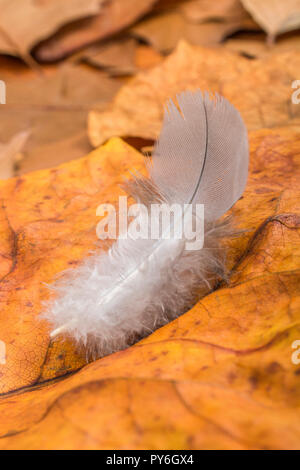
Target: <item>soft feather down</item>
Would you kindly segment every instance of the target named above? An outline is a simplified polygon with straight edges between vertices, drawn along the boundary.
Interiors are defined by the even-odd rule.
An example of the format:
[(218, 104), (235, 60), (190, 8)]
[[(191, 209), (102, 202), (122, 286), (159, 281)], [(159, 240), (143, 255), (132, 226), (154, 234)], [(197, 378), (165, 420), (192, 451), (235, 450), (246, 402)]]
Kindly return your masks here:
[[(180, 185), (170, 183), (168, 155), (169, 150), (175, 162), (177, 157), (172, 153), (178, 142), (178, 135), (171, 135), (172, 143), (168, 134), (181, 128), (180, 140), (184, 143), (178, 153), (182, 161), (182, 152), (195, 150), (201, 144), (200, 155), (189, 156), (189, 160), (196, 163), (191, 170), (198, 189), (192, 188), (193, 203), (203, 186), (201, 178), (207, 172), (206, 181), (213, 181), (210, 145), (217, 154), (217, 167), (224, 159), (226, 168), (232, 175), (225, 175), (225, 184), (232, 193), (228, 198), (226, 188), (216, 184), (211, 199), (205, 195), (208, 220), (205, 225), (204, 247), (197, 251), (186, 251), (184, 247), (185, 241), (163, 240), (159, 242), (151, 240), (117, 240), (107, 252), (94, 253), (85, 260), (79, 268), (69, 271), (51, 287), (56, 293), (55, 299), (48, 303), (44, 315), (58, 331), (70, 335), (96, 357), (125, 348), (186, 311), (202, 296), (209, 292), (218, 278), (225, 278), (225, 250), (221, 241), (230, 234), (228, 222), (216, 220), (215, 214), (219, 214), (222, 205), (221, 213), (228, 209), (242, 193), (246, 182), (245, 176), (248, 165), (248, 153), (246, 131), (238, 112), (225, 100), (218, 97), (215, 102), (199, 92), (182, 94), (178, 98), (183, 118), (172, 101), (166, 114), (161, 137), (153, 157), (154, 170), (150, 168), (150, 180), (136, 177), (125, 185), (128, 193), (148, 206), (154, 201), (160, 200), (169, 202), (190, 202), (190, 194), (183, 195), (191, 186), (188, 180)], [(225, 118), (232, 118), (232, 132), (238, 131), (240, 135), (232, 135), (234, 156), (222, 155), (222, 129), (210, 130), (214, 124), (210, 119), (216, 115), (221, 114), (220, 123), (227, 123)], [(217, 145), (209, 140), (216, 134), (221, 142)], [(159, 157), (161, 166), (166, 166), (159, 172), (155, 166)], [(194, 176), (195, 168), (201, 175), (198, 182)], [(203, 121), (203, 106), (206, 116), (206, 129)], [(205, 143), (202, 136), (206, 136), (206, 150), (201, 149)], [(202, 130), (198, 136), (197, 119)], [(230, 136), (226, 135), (227, 143), (230, 149)], [(179, 175), (185, 163), (181, 161)], [(189, 138), (185, 150), (185, 138)], [(202, 115), (196, 115), (200, 108)], [(241, 178), (241, 183), (235, 180)], [(224, 203), (224, 193), (227, 199)]]

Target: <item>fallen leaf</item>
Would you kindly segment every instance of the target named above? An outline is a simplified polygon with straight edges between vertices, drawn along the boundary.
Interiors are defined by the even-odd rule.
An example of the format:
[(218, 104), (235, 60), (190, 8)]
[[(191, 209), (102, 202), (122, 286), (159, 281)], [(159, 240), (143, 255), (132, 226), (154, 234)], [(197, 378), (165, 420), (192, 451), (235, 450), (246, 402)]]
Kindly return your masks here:
[(92, 111), (89, 116), (89, 135), (92, 145), (97, 146), (113, 136), (132, 137), (139, 137), (153, 140), (158, 137), (163, 115), (163, 108), (165, 101), (185, 89), (200, 89), (220, 93), (230, 100), (241, 112), (249, 129), (255, 129), (285, 125), (288, 121), (292, 125), (300, 122), (300, 107), (292, 102), (292, 84), (300, 68), (300, 61), (299, 54), (293, 51), (282, 54), (277, 54), (265, 60), (248, 60), (238, 55), (225, 50), (211, 49), (194, 46), (182, 41), (175, 52), (168, 57), (162, 64), (149, 71), (141, 73), (120, 89), (115, 98), (105, 111)]
[(241, 0), (243, 5), (253, 17), (258, 24), (268, 33), (270, 42), (272, 42), (278, 34), (300, 28), (300, 0), (263, 0), (265, 1), (257, 0)]
[(18, 163), (17, 170), (18, 174), (57, 165), (66, 161), (86, 155), (91, 150), (86, 131), (86, 122), (88, 111), (92, 105), (102, 106), (111, 100), (122, 83), (111, 78), (105, 73), (83, 65), (65, 65), (47, 68), (43, 76), (16, 66), (14, 74), (6, 73), (6, 68), (2, 72), (2, 76), (5, 80), (7, 87), (7, 96), (6, 105), (0, 106), (0, 142), (11, 138), (22, 130), (31, 129), (31, 136), (24, 149), (24, 159)]
[(177, 7), (188, 1), (189, 0), (157, 0), (159, 1), (155, 3), (153, 7), (153, 12), (158, 12), (160, 13), (164, 11), (168, 11), (172, 10)]
[(45, 284), (53, 281), (56, 274), (69, 267), (75, 266), (97, 244), (96, 229), (97, 222), (96, 209), (103, 201), (114, 203), (122, 192), (118, 185), (122, 182), (129, 169), (143, 169), (143, 158), (140, 154), (119, 140), (114, 140), (101, 149), (90, 154), (87, 158), (74, 161), (51, 170), (44, 170), (14, 179), (0, 182), (0, 187), (2, 206), (0, 212), (1, 247), (0, 252), (1, 292), (0, 339), (6, 343), (7, 363), (0, 371), (0, 394), (34, 384), (42, 377), (52, 378), (66, 373), (85, 364), (85, 354), (74, 354), (74, 349), (69, 346), (60, 348), (49, 343), (49, 327), (35, 315), (42, 309), (41, 302), (48, 294)]
[(146, 70), (155, 66), (159, 64), (163, 61), (163, 56), (151, 47), (147, 45), (139, 45), (136, 51), (135, 62), (137, 68), (142, 70)]
[(150, 46), (146, 45), (141, 45), (133, 38), (127, 37), (108, 41), (104, 44), (101, 43), (86, 49), (73, 58), (76, 60), (80, 60), (98, 68), (103, 69), (112, 77), (118, 77), (134, 75), (136, 73), (140, 70), (148, 69), (162, 62), (163, 56)]
[(54, 32), (61, 26), (76, 19), (94, 15), (98, 13), (104, 0), (70, 0), (63, 2), (59, 0), (45, 0), (41, 1), (29, 0), (0, 0), (0, 8), (1, 12), (0, 23), (0, 51), (7, 54), (26, 56), (34, 45)]
[(293, 51), (299, 51), (300, 47), (300, 37), (297, 35), (286, 35), (279, 37), (274, 44), (267, 43), (263, 34), (251, 34), (243, 33), (234, 37), (233, 39), (229, 39), (224, 42), (224, 46), (229, 50), (251, 58), (264, 58), (275, 53), (283, 53)]
[[(3, 280), (0, 339), (7, 345), (7, 364), (0, 367), (3, 394), (0, 401), (0, 449), (298, 449), (300, 436), (299, 366), (292, 363), (292, 344), (300, 338), (299, 242), (300, 212), (299, 202), (300, 150), (299, 133), (289, 128), (260, 130), (250, 133), (251, 155), (249, 181), (244, 195), (233, 208), (240, 226), (249, 230), (232, 243), (228, 262), (233, 271), (229, 285), (220, 287), (202, 300), (190, 311), (127, 350), (102, 358), (63, 380), (41, 383), (55, 376), (55, 367), (62, 367), (58, 374), (65, 373), (63, 356), (71, 370), (71, 347), (59, 342), (49, 343), (46, 326), (36, 318), (44, 295), (43, 281), (48, 281), (71, 261), (75, 264), (92, 248), (95, 240), (95, 208), (100, 201), (115, 202), (118, 194), (117, 183), (126, 170), (142, 162), (140, 155), (116, 138), (84, 159), (64, 165), (54, 170), (35, 173), (1, 184), (7, 214), (2, 217), (2, 253), (17, 253), (17, 263), (10, 257), (2, 257)], [(78, 367), (84, 363), (77, 359), (72, 365)], [(32, 386), (19, 391), (15, 388)], [(44, 254), (51, 250), (51, 257)]]
[(177, 45), (180, 40), (184, 39), (192, 44), (206, 46), (211, 46), (219, 44), (226, 36), (231, 34), (240, 29), (253, 28), (253, 22), (240, 21), (216, 22), (211, 22), (200, 24), (188, 21), (182, 13), (178, 11), (171, 11), (152, 17), (141, 22), (134, 26), (130, 30), (134, 36), (138, 37), (148, 42), (160, 52), (166, 53), (172, 51)]
[(96, 17), (77, 22), (62, 29), (54, 36), (40, 45), (35, 51), (35, 56), (38, 60), (49, 62), (59, 60), (84, 47), (91, 44), (96, 41), (108, 37), (130, 25), (138, 18), (142, 16), (149, 11), (156, 0), (127, 0), (125, 3), (124, 0), (109, 0), (104, 4), (100, 14)]
[(243, 7), (240, 0), (222, 0), (222, 2), (213, 2), (209, 0), (192, 0), (180, 5), (180, 10), (188, 20), (199, 23), (210, 20), (229, 21), (239, 21), (243, 22), (249, 19), (249, 15)]
[(20, 160), (20, 154), (29, 135), (29, 132), (21, 132), (12, 138), (11, 141), (5, 144), (0, 144), (0, 179), (6, 179), (12, 177), (14, 174), (14, 167), (16, 162)]
[(107, 102), (113, 96), (121, 83), (112, 79), (106, 74), (86, 66), (78, 64), (71, 64), (65, 63), (60, 66), (49, 68), (47, 73), (41, 74), (32, 74), (28, 75), (11, 77), (6, 80), (5, 73), (3, 74), (7, 87), (7, 95), (6, 104), (3, 108), (4, 112), (11, 106), (50, 106), (62, 107), (67, 106), (79, 107), (87, 109), (93, 103), (99, 104)]
[[(92, 148), (88, 141), (85, 128), (86, 117), (78, 118), (72, 121), (72, 115), (74, 112), (70, 111), (65, 113), (61, 112), (57, 114), (53, 113), (48, 113), (48, 117), (55, 122), (55, 128), (61, 123), (61, 132), (65, 129), (66, 135), (58, 136), (54, 127), (48, 126), (47, 131), (44, 126), (47, 126), (47, 118), (44, 112), (41, 117), (40, 126), (34, 130), (41, 133), (35, 135), (35, 139), (29, 141), (22, 159), (17, 161), (15, 167), (14, 175), (21, 175), (36, 170), (53, 167), (65, 162), (81, 157), (92, 150)], [(34, 119), (38, 119), (38, 114), (36, 114)], [(73, 121), (73, 129), (70, 128)], [(44, 132), (41, 131), (43, 126)]]
[(125, 39), (111, 40), (104, 44), (95, 45), (83, 51), (81, 58), (91, 65), (101, 68), (104, 68), (111, 76), (118, 75), (116, 76), (125, 75), (132, 75), (137, 71), (135, 63), (135, 58), (137, 46), (137, 42), (131, 38), (123, 38)]

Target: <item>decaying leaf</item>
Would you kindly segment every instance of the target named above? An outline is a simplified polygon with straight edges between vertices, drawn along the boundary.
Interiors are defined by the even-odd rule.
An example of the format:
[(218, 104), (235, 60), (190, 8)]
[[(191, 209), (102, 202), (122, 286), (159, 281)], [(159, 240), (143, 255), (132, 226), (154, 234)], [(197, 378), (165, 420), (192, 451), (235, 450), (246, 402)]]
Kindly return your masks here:
[(0, 269), (1, 273), (1, 295), (2, 307), (0, 315), (0, 324), (1, 340), (6, 343), (7, 363), (0, 371), (0, 394), (34, 384), (42, 377), (55, 377), (77, 368), (85, 363), (85, 355), (74, 354), (70, 346), (59, 348), (50, 344), (47, 325), (35, 316), (42, 309), (41, 302), (50, 293), (44, 283), (51, 283), (56, 275), (66, 268), (74, 266), (93, 248), (97, 248), (96, 226), (99, 220), (96, 216), (96, 208), (103, 202), (116, 203), (118, 195), (123, 193), (119, 186), (130, 169), (143, 169), (143, 157), (124, 143), (116, 140), (89, 155), (86, 159), (77, 160), (54, 169), (42, 171), (0, 183), (2, 205), (0, 217), (1, 229)]
[(95, 45), (92, 46), (79, 53), (75, 58), (77, 60), (81, 60), (91, 65), (104, 70), (111, 76), (116, 77), (133, 75), (140, 70), (144, 70), (152, 67), (160, 63), (164, 58), (154, 49), (150, 46), (144, 45), (140, 45), (134, 38), (128, 37), (121, 39), (119, 38)]
[(48, 68), (43, 75), (24, 71), (22, 67), (16, 67), (14, 75), (4, 72), (2, 76), (7, 84), (7, 104), (0, 107), (0, 141), (6, 141), (21, 131), (30, 128), (32, 132), (31, 137), (26, 147), (25, 158), (18, 163), (18, 173), (55, 166), (65, 161), (84, 156), (91, 148), (86, 133), (86, 121), (89, 108), (94, 105), (102, 106), (111, 100), (121, 85), (119, 81), (111, 78), (105, 73), (83, 65), (66, 65)]
[(139, 45), (136, 51), (135, 62), (137, 68), (142, 70), (146, 70), (151, 68), (159, 64), (163, 61), (163, 56), (151, 47), (147, 45)]
[(103, 112), (91, 111), (89, 118), (89, 134), (91, 142), (96, 147), (112, 136), (122, 136), (141, 137), (145, 139), (155, 139), (158, 135), (162, 120), (164, 102), (186, 88), (193, 90), (198, 88), (220, 93), (229, 99), (241, 112), (249, 129), (256, 129), (300, 122), (300, 107), (292, 102), (291, 97), (293, 91), (291, 87), (300, 68), (300, 58), (298, 53), (293, 51), (281, 54), (276, 54), (266, 60), (251, 61), (236, 54), (223, 50), (221, 55), (219, 49), (209, 49), (190, 45), (182, 40), (175, 52), (168, 57), (162, 64), (147, 72), (140, 73), (127, 84), (122, 87), (107, 110)]
[[(95, 244), (95, 209), (100, 202), (116, 202), (119, 192), (117, 184), (130, 167), (140, 168), (143, 160), (138, 153), (116, 138), (84, 159), (72, 162), (57, 168), (10, 180), (0, 185), (3, 202), (1, 221), (1, 260), (2, 280), (1, 339), (7, 346), (7, 365), (0, 364), (1, 387), (0, 414), (0, 449), (299, 449), (300, 423), (299, 367), (292, 362), (292, 343), (300, 338), (299, 242), (300, 212), (299, 202), (300, 150), (299, 133), (289, 128), (250, 131), (251, 159), (249, 180), (245, 194), (232, 209), (240, 227), (247, 230), (231, 243), (228, 267), (233, 269), (229, 285), (220, 287), (202, 300), (189, 312), (127, 350), (102, 358), (63, 380), (43, 382), (82, 365), (84, 360), (73, 353), (71, 343), (56, 342), (49, 344), (48, 327), (37, 318), (46, 290), (43, 284), (66, 267), (77, 264)], [(31, 385), (28, 389), (13, 391)]]
[(154, 13), (158, 12), (169, 11), (179, 6), (183, 3), (187, 2), (187, 0), (157, 0), (159, 1), (155, 3), (153, 9)]
[(76, 19), (98, 14), (105, 0), (70, 0), (62, 2), (61, 0), (45, 0), (41, 1), (29, 0), (0, 0), (0, 7), (1, 14), (0, 19), (0, 51), (8, 54), (26, 56), (33, 46), (53, 33), (61, 26)]
[(83, 51), (81, 57), (88, 63), (97, 67), (106, 69), (110, 75), (130, 75), (136, 72), (135, 58), (137, 46), (137, 42), (131, 38), (126, 38), (123, 40), (111, 40), (104, 44), (95, 45)]
[(296, 29), (300, 28), (300, 1), (298, 0), (253, 0), (241, 0), (241, 2), (261, 27), (268, 33), (270, 42), (279, 34)]
[(96, 17), (76, 22), (62, 29), (53, 37), (46, 41), (37, 48), (34, 55), (40, 60), (49, 62), (61, 59), (81, 48), (101, 39), (105, 38), (121, 30), (131, 24), (138, 18), (145, 14), (157, 0), (109, 0), (105, 2), (100, 14)]
[(240, 0), (223, 0), (220, 2), (216, 2), (209, 0), (191, 0), (180, 5), (180, 10), (188, 20), (199, 23), (210, 20), (229, 21), (236, 21), (245, 22), (245, 20), (249, 18), (248, 14), (241, 4)]
[(93, 103), (99, 104), (107, 102), (113, 96), (120, 85), (118, 81), (112, 79), (106, 74), (83, 65), (73, 64), (67, 63), (50, 69), (42, 74), (35, 73), (6, 79), (5, 74), (3, 75), (7, 86), (7, 92), (6, 107), (2, 110), (7, 112), (9, 106), (25, 106), (29, 105), (36, 106), (55, 106), (60, 107), (69, 106), (85, 108), (86, 109)]
[(164, 53), (172, 51), (177, 45), (180, 40), (184, 39), (194, 45), (213, 46), (221, 43), (224, 38), (238, 30), (253, 28), (253, 22), (246, 18), (233, 20), (225, 22), (209, 22), (200, 24), (190, 21), (179, 11), (171, 11), (152, 17), (141, 22), (131, 28), (131, 32), (136, 36), (148, 42), (159, 51)]
[(223, 44), (227, 49), (241, 54), (247, 57), (254, 58), (264, 58), (275, 53), (284, 53), (292, 51), (296, 52), (300, 50), (300, 37), (297, 35), (286, 35), (279, 37), (275, 43), (271, 44), (266, 42), (264, 34), (253, 34), (241, 33), (233, 39), (229, 39)]
[(20, 160), (20, 154), (29, 135), (29, 132), (21, 132), (12, 138), (11, 141), (5, 144), (0, 143), (0, 179), (6, 179), (12, 177), (14, 174), (14, 167), (17, 161)]

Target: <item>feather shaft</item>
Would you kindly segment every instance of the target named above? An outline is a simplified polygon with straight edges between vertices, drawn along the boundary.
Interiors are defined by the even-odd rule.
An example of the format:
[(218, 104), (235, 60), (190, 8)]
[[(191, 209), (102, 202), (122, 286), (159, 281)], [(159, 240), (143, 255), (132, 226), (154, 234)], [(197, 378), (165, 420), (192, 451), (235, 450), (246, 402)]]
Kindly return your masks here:
[[(110, 353), (123, 348), (186, 311), (198, 298), (209, 290), (217, 277), (224, 274), (224, 259), (220, 241), (228, 232), (226, 224), (217, 220), (240, 198), (246, 184), (248, 169), (248, 148), (247, 131), (237, 110), (221, 97), (210, 98), (208, 94), (184, 92), (177, 97), (179, 110), (172, 100), (168, 104), (161, 134), (154, 151), (148, 179), (135, 177), (125, 185), (128, 193), (148, 208), (147, 218), (141, 211), (128, 226), (127, 238), (119, 238), (107, 253), (95, 253), (86, 259), (80, 267), (70, 272), (53, 286), (58, 295), (48, 305), (44, 315), (54, 326), (51, 338), (63, 333), (71, 335), (79, 343), (94, 351), (96, 356)], [(143, 226), (155, 217), (148, 213), (151, 205), (158, 202), (165, 203), (170, 209), (174, 203), (183, 208), (181, 215), (177, 215), (162, 232), (158, 240), (132, 238), (131, 230), (137, 223)], [(185, 222), (191, 223), (196, 216), (195, 207), (200, 203), (205, 205), (205, 226), (204, 242), (191, 252), (188, 248), (189, 239), (181, 230)], [(186, 204), (193, 208), (190, 214), (186, 209)], [(193, 235), (195, 240), (200, 235), (196, 231)]]

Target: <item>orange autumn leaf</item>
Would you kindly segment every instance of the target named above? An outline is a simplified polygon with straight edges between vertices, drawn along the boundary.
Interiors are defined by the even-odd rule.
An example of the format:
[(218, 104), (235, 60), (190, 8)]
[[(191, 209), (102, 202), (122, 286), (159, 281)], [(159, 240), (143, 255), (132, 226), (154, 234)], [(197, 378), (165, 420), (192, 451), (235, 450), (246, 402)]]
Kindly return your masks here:
[(7, 364), (0, 371), (0, 393), (7, 393), (68, 372), (78, 368), (86, 362), (85, 355), (74, 353), (74, 347), (68, 343), (63, 348), (49, 343), (48, 325), (36, 318), (41, 308), (41, 303), (48, 295), (45, 283), (51, 283), (57, 273), (76, 265), (92, 248), (96, 249), (96, 207), (103, 202), (115, 203), (121, 191), (119, 185), (129, 169), (141, 169), (143, 162), (141, 155), (121, 141), (112, 140), (109, 144), (92, 153), (85, 159), (77, 160), (54, 169), (36, 172), (26, 176), (0, 182), (0, 190), (2, 203), (0, 219), (1, 241), (0, 256), (1, 290), (0, 339), (6, 343)]
[(245, 193), (232, 210), (241, 228), (248, 230), (229, 244), (228, 267), (232, 272), (229, 285), (223, 285), (200, 301), (192, 310), (128, 349), (100, 359), (65, 378), (56, 377), (83, 365), (84, 359), (74, 352), (72, 343), (56, 342), (49, 344), (48, 327), (37, 318), (46, 291), (42, 282), (50, 282), (54, 275), (72, 263), (76, 265), (95, 244), (95, 209), (100, 202), (115, 202), (119, 194), (117, 184), (130, 167), (142, 168), (142, 159), (138, 153), (120, 140), (115, 139), (85, 158), (56, 168), (13, 179), (1, 185), (3, 204), (1, 230), (2, 301), (0, 339), (7, 344), (6, 365), (0, 364), (2, 391), (0, 402), (0, 449), (262, 449), (299, 448), (300, 434), (299, 365), (292, 362), (292, 344), (300, 338), (299, 238), (300, 216), (299, 199), (300, 151), (299, 133), (289, 128), (255, 131), (250, 133), (251, 157), (249, 180)]
[(217, 92), (226, 97), (242, 114), (248, 129), (253, 130), (268, 127), (274, 127), (300, 124), (300, 107), (292, 102), (292, 84), (296, 77), (300, 68), (300, 58), (297, 51), (293, 51), (275, 54), (265, 59), (252, 61), (227, 50), (213, 49), (190, 45), (186, 41), (181, 41), (176, 50), (159, 65), (151, 70), (137, 74), (131, 81), (120, 89), (112, 103), (104, 111), (92, 110), (89, 117), (89, 135), (91, 143), (95, 146), (100, 145), (112, 136), (131, 137), (138, 137), (146, 139), (154, 139), (158, 136), (161, 126), (163, 115), (163, 107), (166, 101), (184, 90), (193, 90), (200, 89), (204, 91)]

